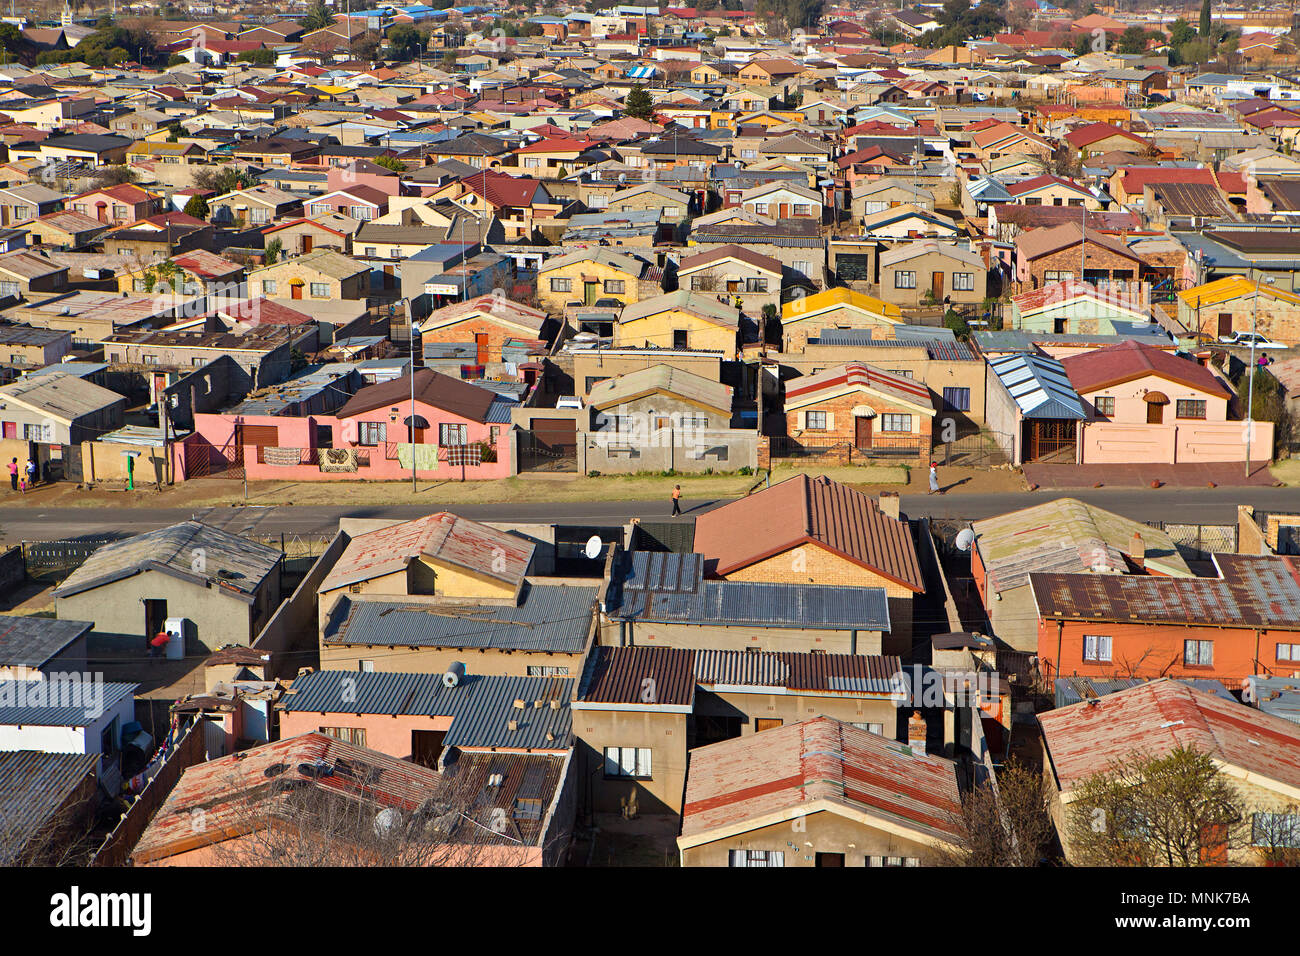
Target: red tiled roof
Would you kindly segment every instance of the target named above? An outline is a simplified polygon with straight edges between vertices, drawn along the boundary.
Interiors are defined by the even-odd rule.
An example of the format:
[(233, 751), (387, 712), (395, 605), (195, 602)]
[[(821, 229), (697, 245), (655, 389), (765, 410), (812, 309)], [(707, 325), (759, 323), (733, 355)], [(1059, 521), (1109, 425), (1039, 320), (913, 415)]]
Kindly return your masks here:
[(483, 196), (490, 204), (499, 207), (526, 207), (531, 205), (541, 184), (539, 180), (529, 178), (515, 177), (502, 173), (489, 171), (465, 176), (460, 182), (477, 195)]
[[(416, 371), (414, 386), (416, 400), (475, 422), (484, 422), (494, 397), (489, 390), (425, 368)], [(336, 413), (340, 419), (352, 417), (387, 405), (398, 404), (404, 399), (409, 400), (411, 385), (408, 375), (396, 379), (362, 388)]]
[(1206, 368), (1194, 361), (1177, 356), (1166, 350), (1132, 341), (1115, 344), (1062, 359), (1062, 364), (1075, 390), (1083, 393), (1149, 375), (1155, 375), (1220, 398), (1228, 398), (1228, 393), (1219, 380)]
[(1023, 180), (1006, 187), (1009, 194), (1013, 196), (1019, 196), (1053, 184), (1064, 186), (1087, 194), (1087, 189), (1076, 182), (1052, 175), (1042, 175)]
[(1073, 130), (1064, 137), (1069, 143), (1077, 148), (1085, 147), (1112, 136), (1120, 136), (1141, 143), (1145, 145), (1145, 141), (1131, 133), (1109, 124), (1098, 122), (1082, 126)]
[(1217, 185), (1212, 170), (1203, 168), (1138, 167), (1131, 167), (1124, 170), (1121, 176), (1121, 182), (1125, 192), (1134, 195), (1140, 194), (1146, 185), (1179, 183)]
[(850, 362), (838, 367), (833, 367), (812, 375), (790, 381), (786, 387), (786, 399), (807, 398), (820, 392), (841, 390), (846, 385), (861, 386), (913, 404), (932, 407), (929, 390), (925, 385), (905, 376), (890, 373), (861, 362)]
[(924, 591), (924, 581), (908, 525), (883, 513), (872, 498), (828, 478), (799, 475), (748, 497), (727, 504), (697, 517), (694, 550), (704, 555), (709, 573), (723, 576), (805, 543), (818, 545), (917, 593)]

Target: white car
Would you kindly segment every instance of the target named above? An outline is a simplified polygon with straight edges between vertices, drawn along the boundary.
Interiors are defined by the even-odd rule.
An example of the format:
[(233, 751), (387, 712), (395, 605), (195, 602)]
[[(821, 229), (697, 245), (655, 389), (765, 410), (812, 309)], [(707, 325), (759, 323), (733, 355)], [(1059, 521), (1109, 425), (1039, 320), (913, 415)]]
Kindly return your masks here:
[(1236, 332), (1229, 335), (1219, 337), (1219, 343), (1240, 347), (1248, 348), (1252, 346), (1257, 349), (1285, 349), (1290, 347), (1284, 344), (1272, 341), (1261, 334), (1253, 332)]

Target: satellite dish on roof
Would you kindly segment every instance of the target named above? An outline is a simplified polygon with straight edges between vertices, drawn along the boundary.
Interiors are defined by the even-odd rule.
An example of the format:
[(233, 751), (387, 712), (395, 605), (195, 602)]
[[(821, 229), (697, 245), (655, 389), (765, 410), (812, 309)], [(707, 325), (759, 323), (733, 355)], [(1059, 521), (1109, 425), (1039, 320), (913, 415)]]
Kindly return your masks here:
[(968, 551), (973, 543), (974, 537), (973, 531), (969, 528), (963, 528), (957, 535), (955, 541), (956, 546), (960, 551), (964, 552)]
[(584, 548), (584, 554), (588, 559), (595, 560), (599, 558), (603, 549), (603, 542), (599, 535), (593, 535), (587, 541)]

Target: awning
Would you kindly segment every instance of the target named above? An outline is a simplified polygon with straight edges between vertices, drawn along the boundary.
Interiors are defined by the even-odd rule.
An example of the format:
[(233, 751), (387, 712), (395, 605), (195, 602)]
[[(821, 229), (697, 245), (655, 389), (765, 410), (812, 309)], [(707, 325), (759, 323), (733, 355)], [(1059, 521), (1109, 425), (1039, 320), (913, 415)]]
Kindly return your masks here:
[(853, 407), (852, 411), (853, 417), (859, 417), (870, 418), (875, 417), (876, 411), (868, 405), (858, 405)]
[(1149, 391), (1143, 396), (1143, 400), (1149, 404), (1160, 405), (1165, 405), (1170, 403), (1168, 396), (1161, 392), (1157, 391)]
[[(422, 416), (416, 415), (414, 418), (414, 427), (417, 429), (429, 429), (429, 422)], [(412, 417), (408, 416), (403, 419), (403, 425), (408, 428), (411, 428)]]

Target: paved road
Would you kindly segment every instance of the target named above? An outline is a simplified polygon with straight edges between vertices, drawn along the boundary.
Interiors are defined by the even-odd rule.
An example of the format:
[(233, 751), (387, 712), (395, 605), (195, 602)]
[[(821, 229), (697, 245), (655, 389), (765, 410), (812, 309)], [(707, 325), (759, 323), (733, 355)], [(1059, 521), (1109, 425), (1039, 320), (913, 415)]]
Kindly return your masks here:
[[(214, 525), (239, 533), (333, 533), (340, 517), (371, 517), (412, 518), (446, 507), (468, 517), (482, 520), (553, 522), (571, 524), (622, 524), (632, 517), (667, 517), (668, 508), (664, 501), (604, 501), (450, 506), (434, 503), (356, 507), (296, 506), (227, 506), (196, 509), (124, 508), (0, 508), (0, 541), (45, 540), (116, 531), (141, 532), (194, 517)], [(1300, 488), (1221, 488), (1213, 489), (1091, 489), (1068, 492), (1016, 492), (989, 494), (903, 495), (902, 506), (908, 515), (976, 519), (1010, 511), (1067, 494), (1138, 520), (1184, 521), (1198, 523), (1228, 523), (1235, 520), (1237, 503), (1251, 504), (1264, 511), (1300, 512)], [(688, 515), (698, 514), (720, 504), (724, 499), (683, 501)]]

